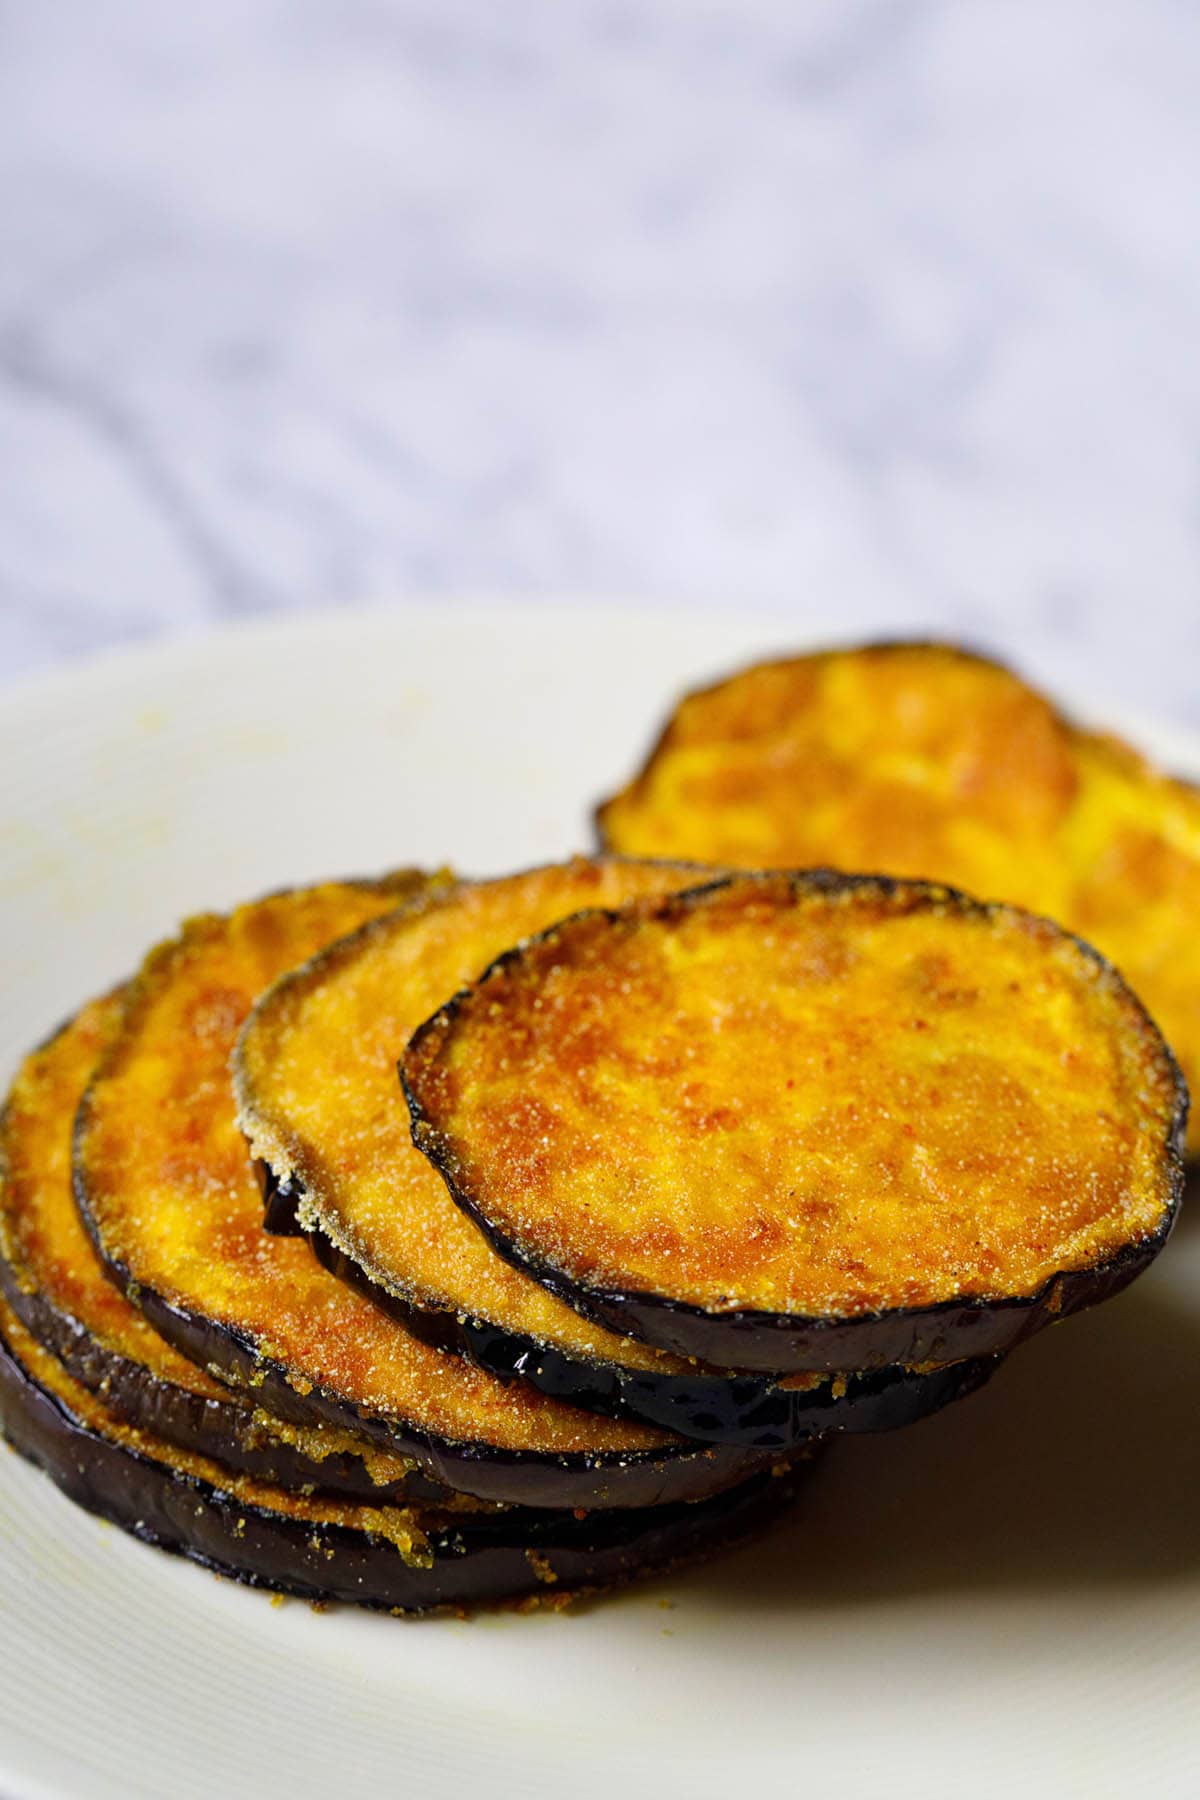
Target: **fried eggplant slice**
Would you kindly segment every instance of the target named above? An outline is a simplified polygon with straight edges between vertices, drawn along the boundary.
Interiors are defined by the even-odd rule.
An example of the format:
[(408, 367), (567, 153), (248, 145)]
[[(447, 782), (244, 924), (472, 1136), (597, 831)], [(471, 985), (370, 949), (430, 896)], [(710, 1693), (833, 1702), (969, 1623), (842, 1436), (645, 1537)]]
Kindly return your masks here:
[[(760, 664), (681, 700), (639, 775), (598, 809), (599, 832), (607, 848), (630, 854), (686, 857), (724, 867), (764, 868), (824, 866), (935, 880), (1053, 917), (1094, 944), (1117, 965), (1154, 1014), (1193, 1086), (1200, 1074), (1200, 788), (1161, 773), (1133, 748), (1111, 735), (1081, 729), (1009, 670), (991, 661), (939, 643), (899, 643), (841, 650)], [(1200, 1153), (1200, 1116), (1193, 1116), (1188, 1152)]]
[(1165, 1243), (1180, 1199), (1187, 1089), (1156, 1027), (1111, 964), (1049, 921), (936, 886), (825, 872), (729, 877), (688, 894), (579, 915), (504, 956), (417, 1031), (402, 1062), (416, 1140), (496, 1248), (596, 1319), (676, 1351), (751, 1369), (858, 1367), (1002, 1351), (1050, 1320), (1108, 1297), (1144, 1269)]
[[(121, 1024), (81, 1102), (75, 1130), (74, 1175), (76, 1201), (103, 1263), (156, 1330), (187, 1357), (285, 1421), (304, 1428), (332, 1422), (409, 1459), (434, 1480), (482, 1499), (529, 1506), (640, 1506), (703, 1498), (761, 1467), (767, 1453), (691, 1444), (638, 1424), (600, 1418), (544, 1397), (519, 1380), (506, 1385), (454, 1354), (419, 1340), (366, 1297), (325, 1271), (303, 1241), (264, 1232), (258, 1187), (235, 1115), (228, 1063), (238, 1033), (257, 996), (279, 975), (361, 921), (365, 909), (357, 892), (334, 886), (293, 892), (191, 922), (180, 936), (151, 954), (131, 989)], [(347, 1109), (360, 1104), (353, 1081), (341, 1093)]]
[(909, 1423), (981, 1385), (992, 1364), (973, 1360), (951, 1369), (888, 1368), (833, 1378), (796, 1377), (778, 1383), (701, 1367), (602, 1329), (493, 1252), (415, 1148), (396, 1076), (397, 1053), (430, 1010), (506, 948), (584, 906), (612, 907), (640, 894), (662, 894), (695, 882), (691, 866), (581, 859), (496, 880), (447, 886), (331, 947), (283, 978), (261, 999), (242, 1031), (234, 1061), (240, 1120), (256, 1155), (268, 1169), (269, 1213), (275, 1229), (304, 1229), (327, 1267), (392, 1308), (409, 1329), (441, 1345), (461, 1348), (498, 1376), (520, 1375), (544, 1392), (609, 1415), (639, 1417), (702, 1441), (781, 1449), (822, 1432), (884, 1430)]
[(475, 1608), (532, 1597), (550, 1602), (619, 1585), (703, 1555), (762, 1528), (791, 1501), (802, 1472), (801, 1464), (756, 1476), (700, 1504), (584, 1515), (496, 1510), (465, 1512), (429, 1504), (371, 1505), (302, 1496), (240, 1475), (120, 1420), (29, 1335), (5, 1303), (0, 1300), (0, 1430), (13, 1447), (44, 1472), (75, 1503), (144, 1541), (243, 1583), (320, 1603), (339, 1602), (405, 1615)]

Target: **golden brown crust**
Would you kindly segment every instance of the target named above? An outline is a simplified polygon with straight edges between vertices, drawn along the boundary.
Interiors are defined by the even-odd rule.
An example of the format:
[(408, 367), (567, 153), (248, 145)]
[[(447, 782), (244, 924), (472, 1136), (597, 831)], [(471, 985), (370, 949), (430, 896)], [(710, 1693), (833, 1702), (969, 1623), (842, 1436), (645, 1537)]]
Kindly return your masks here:
[[(639, 776), (598, 811), (603, 839), (612, 849), (756, 868), (825, 866), (939, 880), (1054, 917), (1096, 944), (1125, 974), (1153, 1010), (1190, 1079), (1200, 1079), (1200, 942), (1193, 923), (1200, 914), (1200, 790), (1162, 774), (1120, 740), (1077, 728), (1010, 671), (987, 660), (938, 644), (898, 644), (831, 652), (759, 665), (682, 700)], [(1200, 1118), (1193, 1118), (1190, 1149), (1200, 1149)]]
[[(296, 1391), (318, 1386), (377, 1418), (392, 1419), (447, 1440), (541, 1453), (634, 1453), (677, 1442), (662, 1432), (592, 1417), (539, 1396), (519, 1383), (508, 1386), (410, 1336), (371, 1303), (322, 1269), (303, 1240), (268, 1236), (262, 1229), (260, 1196), (233, 1109), (227, 1063), (239, 1030), (257, 996), (287, 968), (397, 903), (396, 891), (378, 894), (350, 884), (330, 884), (241, 907), (229, 916), (193, 919), (179, 938), (152, 953), (135, 985), (122, 1024), (81, 1107), (75, 1150), (76, 1186), (106, 1259), (135, 1283), (183, 1313), (210, 1319), (254, 1344), (260, 1357), (288, 1368)], [(404, 1116), (397, 1083), (395, 1109)]]
[(414, 1148), (396, 1073), (397, 1058), (412, 1031), (439, 1003), (511, 945), (583, 907), (614, 907), (639, 894), (660, 894), (694, 883), (697, 871), (689, 866), (581, 858), (505, 878), (441, 888), (401, 913), (380, 919), (284, 977), (259, 1003), (241, 1035), (234, 1065), (241, 1122), (255, 1152), (280, 1176), (298, 1176), (307, 1191), (302, 1214), (385, 1287), (419, 1304), (501, 1323), (511, 1332), (578, 1357), (667, 1372), (688, 1373), (689, 1364), (591, 1324), (529, 1277), (498, 1258), (449, 1197), (435, 1171)]
[(1101, 1267), (1128, 1247), (1164, 1233), (1175, 1206), (1180, 1095), (1175, 1068), (1153, 1025), (1113, 969), (1050, 922), (919, 884), (782, 875), (733, 878), (689, 894), (576, 917), (505, 957), (416, 1034), (402, 1065), (420, 1140), (466, 1207), (531, 1267), (580, 1289), (655, 1295), (715, 1314), (745, 1312), (845, 1320), (971, 1298), (1031, 1296), (1061, 1272)]

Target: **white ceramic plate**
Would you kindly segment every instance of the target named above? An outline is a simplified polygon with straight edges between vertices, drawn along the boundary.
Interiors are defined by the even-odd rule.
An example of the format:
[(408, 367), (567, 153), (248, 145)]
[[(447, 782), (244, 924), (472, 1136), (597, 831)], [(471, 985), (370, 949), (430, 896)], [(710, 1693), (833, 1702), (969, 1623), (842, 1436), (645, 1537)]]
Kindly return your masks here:
[[(420, 1795), (426, 1800), (621, 1794), (888, 1796), (1196, 1796), (1200, 1783), (1200, 1221), (1186, 1221), (1159, 1267), (1124, 1299), (1035, 1340), (979, 1398), (904, 1435), (842, 1445), (791, 1522), (766, 1541), (700, 1570), (573, 1615), (412, 1623), (269, 1601), (139, 1545), (74, 1509), (17, 1457), (0, 1453), (0, 1783), (6, 1796)], [(588, 804), (628, 772), (678, 687), (780, 644), (780, 628), (666, 616), (505, 608), (405, 610), (253, 628), (112, 660), (8, 697), (0, 710), (0, 1052), (6, 1065), (81, 999), (127, 971), (182, 916), (291, 881), (415, 861), (497, 873), (586, 843)], [(1200, 775), (1200, 742), (1125, 720), (1141, 740), (1176, 766)]]

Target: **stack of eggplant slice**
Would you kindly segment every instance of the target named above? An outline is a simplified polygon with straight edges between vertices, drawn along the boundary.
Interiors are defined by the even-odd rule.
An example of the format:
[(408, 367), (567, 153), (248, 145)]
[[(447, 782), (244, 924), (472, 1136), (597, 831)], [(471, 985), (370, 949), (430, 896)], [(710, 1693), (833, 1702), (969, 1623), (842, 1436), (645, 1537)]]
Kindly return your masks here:
[(324, 1262), (429, 1341), (452, 1345), (501, 1378), (517, 1374), (544, 1395), (618, 1418), (640, 1420), (714, 1447), (783, 1453), (828, 1430), (883, 1430), (913, 1421), (981, 1384), (992, 1365), (972, 1359), (934, 1368), (868, 1363), (772, 1378), (781, 1364), (709, 1366), (587, 1317), (573, 1302), (494, 1251), (413, 1142), (408, 1109), (398, 1104), (397, 1051), (429, 1015), (507, 949), (580, 910), (609, 909), (696, 885), (697, 869), (665, 863), (583, 859), (494, 881), (435, 885), (423, 896), (324, 951), (284, 978), (258, 1003), (238, 1042), (233, 1068), (242, 1126), (262, 1167), (275, 1228), (303, 1230)]
[(227, 1061), (254, 998), (290, 965), (431, 884), (409, 874), (378, 883), (341, 883), (272, 896), (225, 917), (201, 916), (152, 954), (124, 992), (93, 1004), (24, 1062), (5, 1106), (0, 1223), (4, 1294), (0, 1397), (6, 1435), (75, 1499), (139, 1535), (255, 1585), (411, 1613), (610, 1586), (745, 1533), (786, 1503), (794, 1481), (767, 1453), (700, 1446), (636, 1424), (596, 1418), (485, 1374), (460, 1355), (428, 1344), (322, 1268), (303, 1241), (265, 1232), (258, 1184), (236, 1119)]
[(409, 1614), (507, 1601), (555, 1603), (701, 1554), (758, 1528), (789, 1503), (816, 1450), (834, 1435), (906, 1426), (978, 1388), (1022, 1336), (1130, 1281), (1163, 1244), (1178, 1204), (1185, 1090), (1157, 1030), (1113, 969), (1057, 926), (926, 883), (810, 875), (712, 877), (691, 864), (597, 856), (485, 882), (417, 872), (289, 891), (190, 922), (119, 990), (91, 1003), (21, 1065), (0, 1123), (0, 1411), (6, 1436), (76, 1501), (149, 1541), (257, 1586)]

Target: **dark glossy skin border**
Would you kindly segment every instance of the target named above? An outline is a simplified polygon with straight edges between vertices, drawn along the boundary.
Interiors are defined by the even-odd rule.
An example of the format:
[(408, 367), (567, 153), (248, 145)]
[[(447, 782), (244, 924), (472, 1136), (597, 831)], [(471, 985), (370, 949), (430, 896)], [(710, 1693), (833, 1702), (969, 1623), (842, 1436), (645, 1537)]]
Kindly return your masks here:
[[(732, 1370), (773, 1374), (881, 1370), (892, 1364), (948, 1363), (1003, 1354), (1057, 1319), (1110, 1299), (1142, 1273), (1162, 1250), (1175, 1224), (1183, 1192), (1188, 1090), (1180, 1067), (1148, 1012), (1112, 964), (1084, 940), (1055, 926), (1129, 1001), (1135, 1017), (1156, 1042), (1173, 1083), (1176, 1104), (1163, 1148), (1169, 1195), (1161, 1228), (1098, 1266), (1053, 1274), (1032, 1296), (964, 1297), (926, 1307), (896, 1308), (850, 1317), (789, 1314), (750, 1309), (716, 1313), (660, 1293), (592, 1286), (571, 1279), (560, 1269), (535, 1264), (517, 1244), (491, 1223), (474, 1197), (459, 1187), (449, 1150), (400, 1074), (413, 1122), (413, 1141), (439, 1171), (452, 1197), (480, 1228), (496, 1252), (595, 1323), (664, 1349)], [(973, 915), (1011, 914), (1021, 909), (976, 900), (954, 888), (915, 880), (820, 870), (747, 872), (721, 877), (674, 896), (666, 904), (678, 907), (733, 885), (754, 880), (790, 882), (794, 891), (843, 892), (868, 886), (886, 894), (920, 891)], [(428, 1032), (451, 1021), (466, 999), (493, 973), (524, 955), (521, 945), (499, 956), (470, 988), (460, 990), (412, 1035), (409, 1050)], [(567, 920), (528, 940), (531, 944), (553, 937)]]
[(434, 1558), (432, 1568), (410, 1568), (392, 1543), (347, 1526), (320, 1526), (243, 1500), (104, 1437), (80, 1422), (33, 1378), (0, 1335), (0, 1425), (8, 1442), (77, 1504), (146, 1542), (246, 1584), (318, 1602), (339, 1602), (404, 1614), (471, 1608), (536, 1595), (547, 1597), (611, 1587), (704, 1554), (761, 1528), (786, 1507), (794, 1493), (799, 1470), (776, 1479), (766, 1472), (703, 1503), (651, 1511), (599, 1514), (580, 1520), (568, 1513), (525, 1522), (513, 1514), (440, 1527), (429, 1534)]
[(845, 1377), (845, 1390), (835, 1397), (827, 1387), (816, 1393), (786, 1390), (759, 1375), (724, 1374), (698, 1367), (693, 1375), (682, 1376), (571, 1358), (562, 1352), (485, 1320), (419, 1307), (384, 1288), (319, 1230), (305, 1231), (295, 1216), (301, 1189), (295, 1178), (277, 1179), (265, 1164), (257, 1166), (264, 1191), (264, 1226), (269, 1232), (306, 1237), (322, 1266), (370, 1298), (407, 1329), (431, 1343), (467, 1356), (500, 1380), (522, 1377), (543, 1393), (590, 1410), (658, 1425), (697, 1441), (780, 1451), (792, 1449), (819, 1435), (876, 1433), (908, 1426), (975, 1391), (990, 1377), (1000, 1359), (991, 1357), (969, 1359), (944, 1367), (920, 1370), (895, 1367)]
[(234, 1399), (210, 1399), (154, 1376), (145, 1366), (106, 1348), (75, 1319), (57, 1309), (39, 1293), (28, 1293), (17, 1284), (11, 1267), (0, 1257), (0, 1290), (31, 1335), (57, 1358), (80, 1385), (99, 1395), (120, 1420), (161, 1437), (166, 1442), (267, 1483), (332, 1498), (378, 1505), (446, 1499), (446, 1489), (419, 1470), (411, 1470), (403, 1480), (376, 1484), (361, 1457), (336, 1451), (317, 1461), (296, 1447), (276, 1439), (253, 1421), (252, 1408)]
[(769, 1465), (774, 1452), (730, 1446), (701, 1446), (682, 1440), (671, 1448), (629, 1454), (548, 1453), (505, 1449), (486, 1442), (454, 1442), (422, 1431), (396, 1418), (362, 1413), (353, 1402), (334, 1392), (306, 1383), (301, 1393), (284, 1366), (262, 1355), (249, 1336), (228, 1325), (176, 1306), (132, 1278), (123, 1264), (105, 1254), (82, 1184), (77, 1182), (76, 1197), (87, 1230), (110, 1278), (135, 1302), (157, 1332), (190, 1360), (245, 1393), (281, 1420), (303, 1426), (325, 1423), (348, 1429), (392, 1452), (409, 1458), (440, 1486), (490, 1501), (536, 1508), (641, 1508), (704, 1500)]

